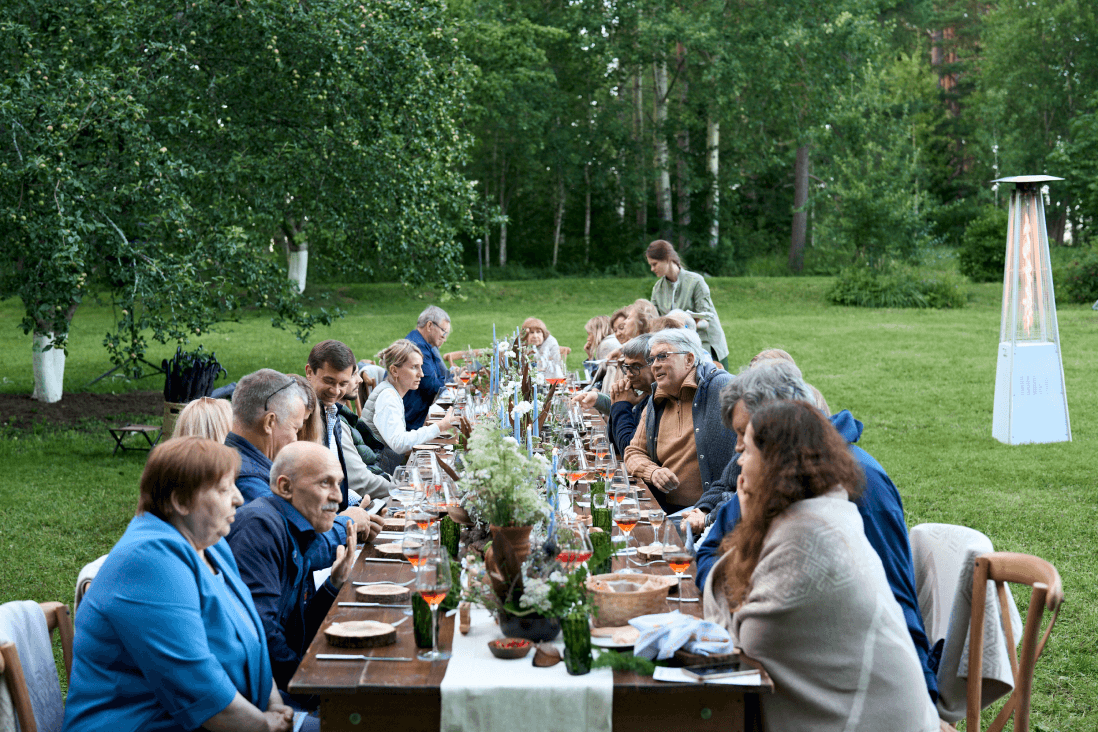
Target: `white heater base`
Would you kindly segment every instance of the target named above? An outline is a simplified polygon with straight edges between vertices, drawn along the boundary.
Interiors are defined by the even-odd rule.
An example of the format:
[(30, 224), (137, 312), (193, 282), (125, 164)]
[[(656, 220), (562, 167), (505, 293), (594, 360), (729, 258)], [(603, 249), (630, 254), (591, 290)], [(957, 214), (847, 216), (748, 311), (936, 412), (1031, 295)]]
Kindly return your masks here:
[(1061, 359), (1057, 343), (1019, 343), (1001, 342), (998, 354), (993, 417), (993, 438), (1007, 444), (1046, 443), (1072, 441)]
[(306, 281), (308, 261), (308, 249), (302, 249), (299, 251), (290, 251), (288, 254), (288, 275), (290, 280), (296, 283), (297, 291), (300, 295), (304, 292), (306, 285)]

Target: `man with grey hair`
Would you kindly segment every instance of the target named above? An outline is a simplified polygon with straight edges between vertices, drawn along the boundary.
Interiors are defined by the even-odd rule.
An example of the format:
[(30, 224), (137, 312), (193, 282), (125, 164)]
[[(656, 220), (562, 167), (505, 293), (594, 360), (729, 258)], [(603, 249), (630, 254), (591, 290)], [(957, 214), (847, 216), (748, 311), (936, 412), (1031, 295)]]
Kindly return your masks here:
[(651, 366), (655, 390), (639, 421), (634, 437), (623, 453), (627, 470), (650, 485), (657, 500), (668, 513), (676, 512), (694, 505), (719, 477), (734, 454), (735, 438), (721, 421), (720, 392), (732, 376), (714, 365), (696, 333), (683, 329), (670, 329), (653, 333), (650, 337), (646, 362)]
[[(902, 503), (898, 490), (880, 464), (870, 455), (855, 445), (863, 431), (863, 424), (855, 419), (847, 409), (829, 417), (832, 424), (848, 443), (848, 448), (861, 467), (865, 477), (864, 489), (855, 503), (862, 518), (866, 537), (881, 559), (890, 587), (901, 609), (923, 668), (928, 691), (933, 699), (937, 699), (937, 679), (928, 662), (930, 652), (916, 593), (912, 558)], [(765, 405), (775, 401), (794, 399), (816, 404), (815, 395), (793, 363), (781, 360), (763, 361), (733, 378), (721, 395), (723, 420), (737, 434), (737, 453), (743, 453), (746, 431), (753, 414)], [(722, 555), (720, 548), (723, 537), (735, 528), (741, 516), (738, 494), (733, 493), (730, 500), (715, 511), (711, 531), (697, 549), (695, 583), (704, 589), (707, 576)], [(738, 485), (740, 477), (733, 478), (727, 470), (721, 481), (726, 486)]]
[[(297, 434), (304, 422), (306, 395), (295, 379), (272, 369), (261, 369), (240, 379), (232, 396), (233, 426), (225, 441), (226, 446), (237, 450), (241, 458), (241, 468), (235, 481), (246, 503), (271, 494), (270, 484), (273, 461), (285, 447), (297, 441)], [(350, 507), (336, 517), (335, 525), (310, 550), (315, 553), (311, 558), (314, 568), (330, 566), (334, 560), (336, 549), (346, 541), (347, 525), (352, 519), (367, 542), (380, 531), (381, 519), (374, 520), (359, 507)]]
[(263, 624), (274, 679), (286, 702), (297, 708), (308, 708), (313, 700), (305, 698), (291, 698), (285, 693), (289, 682), (341, 587), (348, 579), (354, 560), (356, 538), (354, 530), (337, 549), (330, 575), (319, 589), (313, 582), (313, 549), (333, 527), (341, 497), (342, 470), (337, 456), (320, 444), (311, 442), (295, 442), (285, 447), (274, 460), (269, 481), (269, 492), (238, 510), (227, 539), (241, 577), (251, 592), (253, 601)]
[(611, 440), (618, 455), (622, 455), (636, 433), (637, 425), (651, 398), (653, 378), (651, 368), (647, 363), (650, 334), (642, 334), (626, 342), (622, 347), (622, 358), (617, 362), (622, 375), (611, 386), (609, 395), (610, 407), (609, 429)]
[(445, 386), (450, 374), (439, 350), (451, 333), (451, 323), (448, 314), (438, 306), (430, 305), (418, 316), (416, 328), (405, 337), (419, 348), (423, 355), (422, 378), (417, 389), (408, 391), (403, 398), (405, 409), (405, 420), (408, 430), (416, 430), (424, 425), (429, 409)]

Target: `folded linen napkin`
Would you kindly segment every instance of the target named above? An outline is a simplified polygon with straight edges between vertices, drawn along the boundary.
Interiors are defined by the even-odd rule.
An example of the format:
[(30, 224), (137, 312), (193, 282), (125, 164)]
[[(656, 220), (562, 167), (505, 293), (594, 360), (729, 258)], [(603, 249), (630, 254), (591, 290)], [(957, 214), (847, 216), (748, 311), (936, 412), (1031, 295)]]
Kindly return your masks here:
[(718, 624), (676, 612), (640, 616), (628, 622), (640, 632), (640, 636), (634, 644), (634, 655), (652, 659), (665, 660), (671, 658), (676, 650), (683, 648), (689, 652), (702, 655), (732, 654), (733, 646), (729, 633)]

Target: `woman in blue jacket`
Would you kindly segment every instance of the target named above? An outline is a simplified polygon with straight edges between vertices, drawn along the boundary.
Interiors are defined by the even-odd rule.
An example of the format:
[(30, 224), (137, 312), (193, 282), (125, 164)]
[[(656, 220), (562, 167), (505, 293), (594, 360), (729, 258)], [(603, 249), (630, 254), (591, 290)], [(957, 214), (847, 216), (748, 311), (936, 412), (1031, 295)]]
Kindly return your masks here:
[(76, 620), (74, 658), (63, 731), (181, 731), (194, 729), (281, 732), (292, 729), (293, 711), (283, 704), (274, 685), (263, 626), (224, 538), (243, 499), (234, 482), (240, 463), (236, 451), (203, 437), (172, 438), (152, 451), (141, 478), (137, 513), (101, 568), (84, 599)]

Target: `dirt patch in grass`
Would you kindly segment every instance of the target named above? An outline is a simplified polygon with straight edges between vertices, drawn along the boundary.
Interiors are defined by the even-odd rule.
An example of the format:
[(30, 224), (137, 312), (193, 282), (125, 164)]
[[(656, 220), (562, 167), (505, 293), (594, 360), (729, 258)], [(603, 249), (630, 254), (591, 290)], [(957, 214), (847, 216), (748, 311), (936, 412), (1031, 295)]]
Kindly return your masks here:
[(116, 394), (76, 393), (65, 392), (61, 401), (51, 404), (39, 402), (24, 394), (0, 394), (0, 423), (20, 429), (29, 429), (38, 424), (54, 425), (69, 428), (80, 427), (89, 422), (126, 423), (137, 421), (144, 423), (159, 425), (163, 409), (164, 399), (162, 391), (136, 391)]

